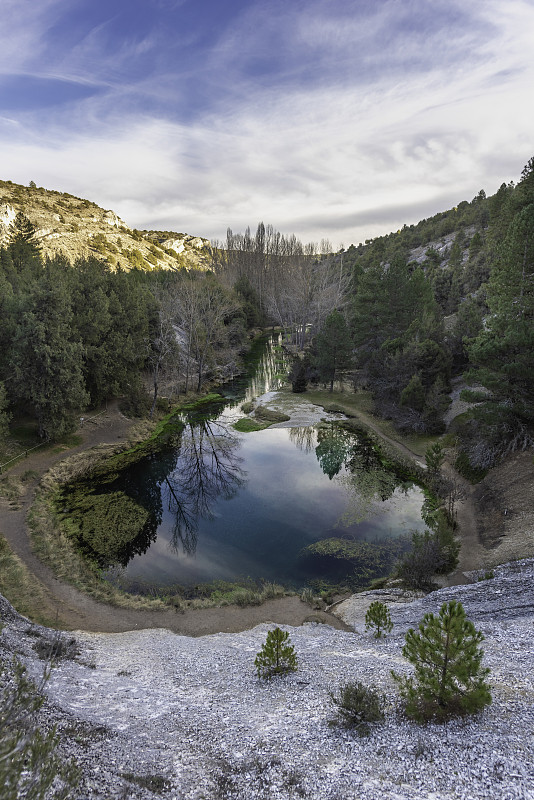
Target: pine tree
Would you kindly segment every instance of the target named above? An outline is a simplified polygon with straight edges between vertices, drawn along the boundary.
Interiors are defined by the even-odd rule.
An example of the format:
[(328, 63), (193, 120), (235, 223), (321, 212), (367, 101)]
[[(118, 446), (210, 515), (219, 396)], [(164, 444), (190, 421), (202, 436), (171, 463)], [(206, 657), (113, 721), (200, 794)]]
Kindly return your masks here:
[(332, 392), (335, 378), (339, 371), (349, 367), (352, 361), (352, 344), (348, 328), (345, 319), (339, 311), (333, 311), (328, 315), (322, 328), (316, 338), (317, 356), (317, 364), (321, 377), (330, 382), (330, 392)]
[(470, 345), (469, 354), (473, 368), (469, 375), (473, 382), (479, 382), (490, 391), (489, 402), (498, 403), (501, 412), (508, 416), (512, 413), (523, 425), (530, 426), (534, 421), (534, 177), (534, 161), (532, 158), (523, 171), (522, 179), (507, 204), (516, 211), (509, 221), (506, 232), (498, 248), (496, 261), (488, 287), (487, 301), (491, 313), (484, 329)]
[(9, 227), (9, 251), (14, 264), (18, 272), (24, 271), (35, 275), (37, 270), (41, 265), (41, 251), (39, 246), (35, 240), (36, 227), (31, 222), (22, 212), (18, 212), (14, 220)]
[(365, 617), (365, 630), (375, 630), (374, 634), (375, 638), (379, 638), (392, 631), (393, 625), (389, 610), (385, 604), (379, 601), (375, 601), (370, 604)]
[(412, 628), (407, 631), (403, 655), (415, 666), (415, 676), (404, 677), (392, 672), (393, 677), (399, 685), (407, 715), (420, 721), (436, 718), (441, 719), (458, 714), (475, 713), (491, 702), (490, 686), (485, 682), (490, 670), (481, 666), (483, 651), (479, 646), (484, 637), (467, 618), (462, 604), (454, 600), (443, 604), (437, 617), (431, 613), (427, 613), (419, 625), (419, 633)]
[(82, 374), (83, 345), (72, 337), (70, 299), (64, 287), (50, 275), (45, 275), (30, 295), (13, 343), (13, 372), (16, 398), (27, 401), (31, 406), (38, 421), (39, 435), (46, 439), (56, 439), (76, 428), (75, 417), (88, 401)]
[(429, 476), (434, 479), (438, 477), (445, 458), (444, 448), (440, 442), (435, 442), (434, 444), (428, 447), (425, 453), (425, 460)]
[(294, 648), (289, 642), (289, 633), (282, 631), (278, 626), (271, 631), (268, 632), (266, 641), (256, 656), (254, 663), (259, 677), (269, 678), (277, 674), (283, 674), (297, 670), (297, 657)]
[(8, 410), (8, 401), (4, 384), (0, 381), (0, 440), (6, 436), (8, 432), (9, 424), (11, 417), (11, 415)]

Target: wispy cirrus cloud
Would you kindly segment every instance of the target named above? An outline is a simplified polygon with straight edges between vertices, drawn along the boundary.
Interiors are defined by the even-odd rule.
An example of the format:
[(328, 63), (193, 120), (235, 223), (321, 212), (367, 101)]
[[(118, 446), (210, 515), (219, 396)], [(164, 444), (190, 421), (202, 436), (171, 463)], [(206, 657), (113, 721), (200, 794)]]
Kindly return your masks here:
[(492, 193), (503, 180), (515, 178), (532, 153), (534, 63), (527, 55), (534, 46), (534, 7), (531, 0), (474, 0), (467, 9), (455, 0), (419, 0), (352, 3), (347, 0), (276, 2), (153, 2), (82, 3), (77, 14), (65, 0), (43, 0), (47, 12), (32, 13), (29, 26), (15, 25), (10, 47), (18, 53), (10, 78), (6, 74), (8, 61), (0, 59), (0, 99), (19, 87), (19, 103), (0, 105), (0, 164), (3, 178), (61, 188), (113, 208), (132, 226), (185, 230), (211, 237), (222, 237), (228, 225), (238, 230), (261, 219), (307, 239), (318, 240), (325, 234), (346, 245), (394, 229), (472, 197), (481, 187)]

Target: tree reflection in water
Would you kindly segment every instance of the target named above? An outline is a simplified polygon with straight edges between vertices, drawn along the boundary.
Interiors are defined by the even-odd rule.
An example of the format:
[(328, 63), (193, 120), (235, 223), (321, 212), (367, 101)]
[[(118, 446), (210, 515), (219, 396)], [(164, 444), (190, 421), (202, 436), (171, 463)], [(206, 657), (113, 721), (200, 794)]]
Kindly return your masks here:
[(371, 441), (364, 436), (358, 436), (355, 444), (351, 449), (350, 456), (346, 463), (348, 474), (339, 476), (335, 479), (342, 484), (349, 494), (349, 504), (347, 509), (341, 517), (338, 524), (348, 527), (382, 511), (386, 511), (385, 501), (392, 497), (398, 486), (406, 493), (414, 485), (410, 482), (403, 481), (391, 466), (384, 466), (381, 459), (380, 454)]
[(317, 434), (318, 444), (315, 451), (319, 463), (324, 474), (328, 475), (330, 480), (337, 475), (346, 464), (345, 462), (355, 446), (354, 436), (350, 434), (335, 424), (331, 423), (328, 426), (324, 425), (319, 428)]
[(315, 454), (323, 472), (331, 480), (335, 478), (348, 492), (349, 506), (337, 523), (344, 527), (349, 527), (382, 510), (386, 510), (385, 501), (391, 498), (399, 485), (405, 492), (413, 484), (403, 482), (391, 467), (384, 467), (379, 453), (371, 440), (365, 435), (345, 430), (334, 422), (323, 423), (315, 428), (311, 427), (290, 428), (290, 440), (300, 449), (307, 453), (315, 447)]
[(289, 440), (300, 450), (301, 450), (307, 454), (315, 447), (316, 437), (316, 429), (312, 426), (308, 427), (293, 427), (289, 429)]
[(246, 479), (246, 474), (241, 468), (242, 459), (237, 454), (239, 439), (231, 430), (216, 420), (188, 420), (183, 431), (174, 469), (165, 476), (164, 483), (167, 490), (167, 498), (168, 508), (174, 515), (171, 544), (172, 549), (177, 553), (181, 550), (190, 556), (196, 552), (199, 522), (201, 518), (208, 519), (213, 518), (212, 507), (219, 498), (231, 499), (244, 484)]

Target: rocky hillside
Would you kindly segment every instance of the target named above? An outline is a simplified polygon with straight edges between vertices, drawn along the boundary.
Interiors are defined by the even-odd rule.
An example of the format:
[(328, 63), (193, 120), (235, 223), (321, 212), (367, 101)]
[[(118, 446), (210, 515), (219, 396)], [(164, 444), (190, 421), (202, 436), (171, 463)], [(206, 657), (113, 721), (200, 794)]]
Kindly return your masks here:
[(22, 212), (37, 229), (35, 237), (45, 256), (53, 256), (58, 253), (64, 254), (71, 261), (92, 254), (107, 261), (114, 269), (119, 265), (126, 270), (134, 268), (148, 269), (209, 268), (208, 248), (209, 240), (183, 233), (150, 231), (140, 231), (131, 228), (112, 211), (103, 209), (92, 202), (69, 194), (34, 186), (27, 187), (7, 181), (0, 181), (0, 244), (6, 243), (10, 226), (18, 212)]
[[(259, 681), (252, 663), (271, 626), (265, 623), (249, 631), (191, 638), (162, 630), (133, 631), (120, 634), (82, 633), (63, 635), (62, 656), (53, 669), (46, 690), (48, 698), (40, 717), (45, 728), (57, 723), (63, 754), (76, 757), (83, 775), (75, 793), (76, 800), (99, 798), (172, 798), (176, 800), (410, 800), (532, 800), (534, 781), (534, 690), (533, 675), (534, 563), (533, 559), (497, 568), (493, 578), (434, 592), (412, 602), (390, 602), (394, 631), (383, 641), (363, 632), (363, 609), (347, 604), (341, 612), (355, 632), (340, 631), (314, 622), (288, 630), (298, 655), (299, 669), (292, 675)], [(406, 672), (411, 668), (401, 654), (405, 632), (429, 611), (438, 612), (443, 601), (459, 600), (484, 636), (484, 662), (489, 668), (493, 703), (475, 717), (422, 726), (405, 719), (398, 709), (398, 695), (389, 671)], [(335, 716), (329, 693), (348, 680), (360, 680), (386, 694), (386, 720), (363, 738), (330, 722)], [(7, 664), (15, 651), (36, 678), (43, 670), (38, 654), (45, 654), (55, 634), (22, 618), (0, 598), (0, 616), (5, 627), (0, 638), (0, 656)], [(392, 600), (379, 591), (374, 597)]]

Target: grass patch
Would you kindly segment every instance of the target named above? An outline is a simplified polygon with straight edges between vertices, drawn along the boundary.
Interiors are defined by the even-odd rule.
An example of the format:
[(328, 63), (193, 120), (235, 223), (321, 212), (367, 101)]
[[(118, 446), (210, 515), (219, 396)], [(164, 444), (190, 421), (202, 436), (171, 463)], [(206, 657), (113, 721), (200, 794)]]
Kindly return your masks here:
[[(179, 610), (221, 607), (232, 605), (237, 605), (241, 607), (260, 605), (268, 600), (285, 596), (293, 593), (281, 585), (270, 582), (257, 582), (248, 578), (232, 582), (219, 580), (190, 587), (185, 587), (177, 585), (165, 587), (166, 595), (160, 595), (167, 605)], [(122, 581), (118, 578), (120, 587), (124, 592), (155, 596), (163, 590), (151, 584), (138, 581)]]
[(330, 392), (326, 390), (312, 390), (306, 392), (306, 399), (315, 404), (321, 406), (327, 411), (342, 413), (349, 417), (357, 417), (365, 424), (372, 424), (379, 430), (381, 434), (406, 447), (418, 456), (424, 457), (426, 451), (429, 446), (440, 440), (440, 435), (431, 435), (403, 434), (396, 430), (391, 421), (383, 419), (373, 414), (373, 403), (371, 393), (366, 391), (359, 391), (354, 393), (340, 392)]
[(254, 408), (254, 404), (255, 405), (253, 401), (246, 401), (248, 402), (244, 402), (241, 406), (240, 409), (244, 414), (248, 414), (252, 412)]
[(248, 417), (244, 417), (233, 423), (232, 427), (236, 430), (240, 432), (253, 432), (263, 430), (269, 427), (273, 423), (259, 422)]
[(28, 570), (22, 561), (13, 552), (5, 538), (0, 533), (0, 582), (1, 592), (19, 613), (30, 618), (34, 621), (49, 627), (54, 627), (54, 619), (46, 615), (43, 610), (48, 605), (44, 588)]

